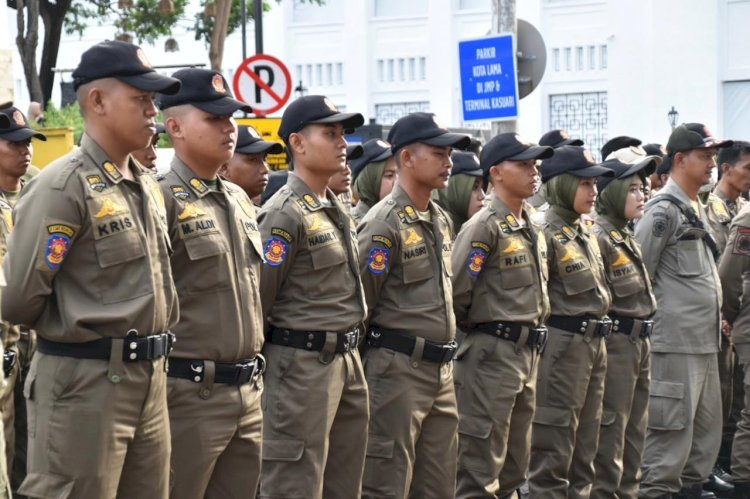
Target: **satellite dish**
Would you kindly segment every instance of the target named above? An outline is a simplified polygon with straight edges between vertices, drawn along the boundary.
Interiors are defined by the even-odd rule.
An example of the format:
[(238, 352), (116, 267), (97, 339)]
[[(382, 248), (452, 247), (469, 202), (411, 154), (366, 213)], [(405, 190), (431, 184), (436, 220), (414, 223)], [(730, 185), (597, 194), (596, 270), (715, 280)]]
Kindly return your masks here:
[(547, 55), (546, 46), (540, 32), (530, 23), (521, 19), (517, 19), (517, 48), (518, 82), (519, 98), (522, 99), (528, 95), (539, 85), (545, 72)]

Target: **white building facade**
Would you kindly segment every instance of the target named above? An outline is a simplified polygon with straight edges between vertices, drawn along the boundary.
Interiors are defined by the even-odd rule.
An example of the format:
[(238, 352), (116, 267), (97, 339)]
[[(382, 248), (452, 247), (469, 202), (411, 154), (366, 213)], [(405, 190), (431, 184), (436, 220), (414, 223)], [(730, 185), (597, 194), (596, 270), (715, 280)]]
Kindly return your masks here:
[[(534, 141), (550, 128), (566, 128), (596, 152), (608, 137), (624, 134), (636, 136), (647, 142), (665, 142), (670, 130), (667, 113), (673, 106), (679, 113), (679, 121), (702, 121), (717, 135), (738, 139), (750, 138), (750, 122), (744, 118), (750, 110), (750, 52), (744, 28), (750, 18), (750, 0), (516, 0), (518, 17), (531, 23), (541, 32), (547, 47), (547, 68), (540, 86), (520, 102), (519, 133)], [(486, 36), (492, 27), (491, 0), (326, 0), (322, 7), (300, 0), (284, 0), (264, 16), (264, 51), (286, 62), (296, 87), (301, 81), (307, 92), (325, 94), (346, 111), (358, 111), (380, 124), (389, 124), (410, 111), (431, 111), (450, 126), (489, 129), (489, 122), (463, 122), (458, 57), (458, 41)], [(207, 49), (202, 42), (195, 41), (188, 22), (174, 30), (181, 51), (167, 54), (161, 45), (145, 48), (154, 65), (208, 63)], [(85, 47), (114, 35), (112, 26), (92, 27), (82, 40), (69, 35), (63, 42), (58, 67), (74, 68)], [(226, 78), (231, 80), (242, 58), (240, 33), (234, 33), (227, 41), (224, 61)], [(26, 91), (19, 63), (15, 65), (15, 90), (21, 102)], [(254, 54), (253, 23), (248, 24), (248, 55)]]

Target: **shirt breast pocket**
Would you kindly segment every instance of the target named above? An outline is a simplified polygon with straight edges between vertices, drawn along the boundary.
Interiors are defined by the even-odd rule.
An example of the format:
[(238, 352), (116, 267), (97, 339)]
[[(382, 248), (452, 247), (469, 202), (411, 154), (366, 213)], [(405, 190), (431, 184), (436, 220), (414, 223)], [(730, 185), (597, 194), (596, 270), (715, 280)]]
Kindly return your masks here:
[(678, 240), (676, 245), (677, 249), (677, 271), (680, 276), (695, 276), (702, 275), (705, 271), (704, 255), (701, 255), (704, 243), (701, 239), (685, 239)]
[(586, 269), (573, 274), (561, 276), (561, 280), (566, 293), (569, 295), (576, 295), (596, 289), (596, 280), (590, 268)]
[(142, 258), (147, 254), (137, 231), (135, 230), (128, 230), (123, 232), (104, 238), (95, 241), (96, 254), (98, 262), (101, 268), (109, 268), (121, 264)]
[(209, 233), (187, 238), (184, 241), (186, 253), (190, 262), (189, 267), (183, 270), (192, 274), (194, 278), (181, 281), (187, 294), (199, 294), (228, 288), (231, 284), (231, 278), (228, 274), (227, 265), (228, 245), (219, 233)]
[(614, 295), (619, 298), (630, 296), (635, 294), (644, 289), (645, 287), (640, 278), (634, 276), (630, 277), (617, 279), (612, 281), (611, 287)]
[(435, 274), (434, 269), (430, 262), (430, 258), (422, 258), (404, 262), (403, 267), (403, 280), (404, 284), (411, 284), (431, 279)]
[(535, 274), (534, 269), (530, 266), (525, 266), (511, 269), (506, 269), (501, 272), (501, 284), (503, 289), (516, 289), (532, 285), (535, 281)]

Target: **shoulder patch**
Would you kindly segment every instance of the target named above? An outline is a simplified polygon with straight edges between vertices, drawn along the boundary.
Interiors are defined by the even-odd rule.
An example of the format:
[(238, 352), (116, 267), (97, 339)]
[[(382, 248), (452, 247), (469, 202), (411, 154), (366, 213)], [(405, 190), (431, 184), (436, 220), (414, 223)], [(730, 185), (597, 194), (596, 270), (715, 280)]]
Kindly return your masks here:
[(377, 275), (383, 274), (388, 267), (390, 260), (391, 251), (387, 248), (379, 247), (374, 247), (369, 251), (368, 258), (368, 268), (371, 273)]
[(733, 249), (733, 253), (740, 255), (750, 255), (750, 227), (739, 227), (737, 231), (737, 235)]
[(393, 245), (393, 243), (388, 237), (381, 235), (373, 235), (372, 238), (372, 242), (377, 243), (383, 244), (385, 246), (389, 249), (391, 249)]
[(272, 227), (272, 228), (271, 232), (272, 236), (277, 236), (283, 239), (288, 242), (292, 242), (292, 235), (287, 231), (281, 228), (277, 227)]
[(272, 236), (266, 243), (264, 247), (264, 254), (267, 265), (274, 267), (280, 266), (286, 259), (289, 248), (289, 243), (280, 237)]
[(471, 246), (472, 248), (476, 249), (480, 249), (484, 251), (485, 253), (489, 254), (490, 252), (490, 246), (487, 244), (483, 242), (479, 241), (472, 241)]
[(44, 250), (44, 260), (47, 266), (51, 270), (57, 270), (61, 265), (71, 246), (71, 240), (75, 233), (74, 229), (68, 225), (62, 224), (52, 224), (47, 226), (48, 236)]
[(86, 178), (88, 184), (91, 189), (97, 192), (101, 192), (108, 186), (102, 179), (100, 175), (87, 175)]
[(667, 219), (664, 217), (655, 217), (652, 228), (652, 235), (655, 237), (663, 237), (667, 230)]
[[(489, 253), (484, 249), (479, 247), (472, 250), (469, 254), (468, 258), (467, 267), (469, 274), (473, 277), (478, 276), (481, 271)], [(484, 243), (479, 243), (485, 246)], [(472, 247), (474, 244), (472, 242)]]
[(184, 200), (188, 198), (190, 194), (183, 186), (179, 185), (171, 185), (170, 189), (174, 197), (179, 200)]

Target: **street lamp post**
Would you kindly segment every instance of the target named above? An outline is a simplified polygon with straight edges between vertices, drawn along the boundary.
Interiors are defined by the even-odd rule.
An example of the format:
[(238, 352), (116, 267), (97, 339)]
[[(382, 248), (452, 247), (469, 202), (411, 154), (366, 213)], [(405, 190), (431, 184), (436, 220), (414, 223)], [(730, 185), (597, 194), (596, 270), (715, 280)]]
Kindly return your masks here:
[(676, 109), (675, 109), (673, 105), (668, 113), (668, 119), (671, 127), (673, 130), (676, 126), (678, 121), (679, 113)]
[(298, 86), (294, 88), (295, 96), (297, 98), (303, 97), (307, 94), (308, 88), (304, 86), (301, 80), (300, 79)]

